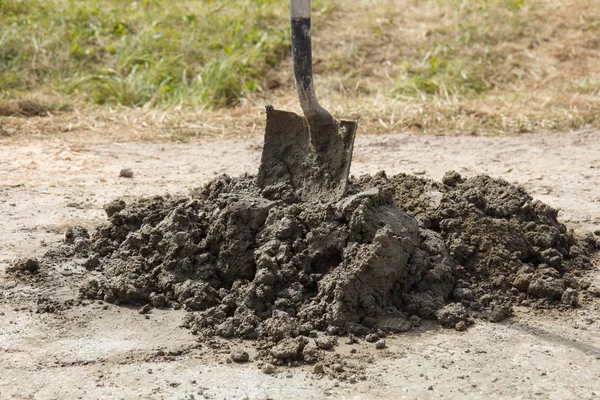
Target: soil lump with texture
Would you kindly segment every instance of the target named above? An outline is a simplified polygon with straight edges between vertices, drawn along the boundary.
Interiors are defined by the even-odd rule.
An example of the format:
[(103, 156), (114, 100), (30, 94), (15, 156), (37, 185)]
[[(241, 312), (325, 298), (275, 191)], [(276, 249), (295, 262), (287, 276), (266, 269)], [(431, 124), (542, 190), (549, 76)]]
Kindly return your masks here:
[(361, 336), (377, 332), (403, 332), (419, 324), (421, 319), (437, 319), (444, 327), (462, 329), (479, 315), (497, 321), (509, 315), (510, 306), (526, 299), (546, 305), (577, 305), (578, 275), (591, 265), (590, 256), (596, 245), (594, 236), (577, 237), (557, 221), (557, 211), (529, 196), (524, 190), (484, 175), (464, 180), (457, 172), (449, 172), (441, 183), (404, 174), (388, 177), (384, 173), (352, 179), (348, 196), (332, 204), (302, 203), (290, 186), (280, 184), (260, 190), (251, 176), (236, 178), (221, 176), (187, 196), (160, 196), (132, 201), (115, 200), (106, 207), (108, 222), (95, 230), (89, 239), (80, 230), (69, 233), (68, 242), (89, 241), (87, 268), (95, 271), (95, 277), (81, 287), (81, 296), (111, 302), (181, 308), (190, 311), (184, 325), (199, 335), (259, 339), (271, 345), (265, 355), (275, 361), (318, 360), (318, 352), (329, 347), (329, 339), (308, 340), (315, 330), (335, 335), (351, 334)]

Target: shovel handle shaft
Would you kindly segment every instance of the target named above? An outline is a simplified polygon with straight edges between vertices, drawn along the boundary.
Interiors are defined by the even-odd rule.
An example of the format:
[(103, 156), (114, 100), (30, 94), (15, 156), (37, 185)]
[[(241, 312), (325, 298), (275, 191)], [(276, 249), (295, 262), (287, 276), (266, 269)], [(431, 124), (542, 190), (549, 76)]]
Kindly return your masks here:
[(303, 112), (309, 123), (315, 123), (317, 122), (328, 123), (333, 120), (332, 116), (324, 109), (319, 104), (316, 97), (313, 84), (312, 63), (311, 26), (311, 13), (310, 0), (290, 0), (290, 9), (292, 40), (292, 51), (296, 89)]

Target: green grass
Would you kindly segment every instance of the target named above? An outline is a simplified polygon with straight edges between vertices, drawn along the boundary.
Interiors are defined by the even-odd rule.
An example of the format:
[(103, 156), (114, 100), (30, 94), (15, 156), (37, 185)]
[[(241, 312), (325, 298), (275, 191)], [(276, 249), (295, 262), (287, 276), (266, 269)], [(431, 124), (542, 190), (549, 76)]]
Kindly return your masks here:
[(394, 91), (395, 94), (409, 96), (417, 96), (426, 97), (432, 95), (452, 95), (456, 94), (467, 95), (475, 95), (483, 93), (491, 88), (490, 83), (486, 81), (483, 71), (479, 68), (481, 60), (472, 64), (459, 58), (452, 58), (448, 61), (444, 55), (434, 55), (428, 54), (423, 62), (413, 66), (405, 61), (406, 72), (399, 81)]
[(234, 105), (246, 94), (260, 89), (264, 73), (289, 52), (287, 2), (279, 0), (142, 0), (136, 1), (108, 0), (0, 0), (0, 99), (17, 98), (39, 90), (55, 91), (99, 104), (112, 103), (133, 106), (182, 103), (218, 107)]
[(516, 41), (524, 35), (524, 29), (526, 25), (526, 16), (520, 11), (526, 0), (438, 0), (439, 4), (446, 9), (446, 13), (453, 14), (459, 23), (439, 27), (429, 32), (425, 46), (421, 49), (419, 61), (411, 64), (406, 60), (403, 64), (405, 71), (400, 76), (392, 94), (402, 96), (418, 96), (422, 98), (433, 96), (461, 95), (473, 97), (481, 95), (494, 88), (499, 79), (507, 81), (514, 80), (513, 76), (499, 77), (497, 67), (507, 55), (494, 50), (499, 44)]

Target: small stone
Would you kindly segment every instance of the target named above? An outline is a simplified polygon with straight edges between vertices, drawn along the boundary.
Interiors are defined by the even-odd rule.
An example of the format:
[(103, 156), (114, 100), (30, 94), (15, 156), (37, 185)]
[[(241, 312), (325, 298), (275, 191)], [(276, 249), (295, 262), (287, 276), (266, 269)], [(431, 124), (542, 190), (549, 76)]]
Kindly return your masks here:
[(372, 343), (374, 343), (379, 340), (379, 337), (374, 333), (369, 333), (365, 338), (366, 341)]
[(316, 338), (314, 341), (316, 345), (319, 349), (326, 350), (328, 350), (334, 347), (337, 343), (337, 341), (335, 337), (330, 336), (326, 336), (324, 337)]
[(129, 178), (133, 177), (133, 173), (132, 169), (128, 168), (124, 168), (120, 170), (120, 174), (119, 175), (120, 177)]
[(460, 321), (456, 323), (455, 328), (458, 331), (465, 331), (467, 329), (467, 325), (465, 321)]
[(234, 362), (239, 363), (244, 363), (249, 361), (249, 354), (245, 351), (238, 349), (236, 349), (232, 351), (230, 355), (230, 359)]
[(444, 175), (442, 179), (442, 183), (445, 185), (452, 187), (457, 185), (458, 184), (463, 182), (463, 180), (461, 176), (457, 171), (451, 170), (452, 171), (447, 171)]
[(275, 366), (269, 363), (267, 363), (261, 367), (261, 371), (265, 374), (269, 375), (275, 373), (276, 369)]
[(375, 344), (376, 349), (383, 349), (387, 347), (386, 345), (386, 341), (383, 339), (379, 339)]

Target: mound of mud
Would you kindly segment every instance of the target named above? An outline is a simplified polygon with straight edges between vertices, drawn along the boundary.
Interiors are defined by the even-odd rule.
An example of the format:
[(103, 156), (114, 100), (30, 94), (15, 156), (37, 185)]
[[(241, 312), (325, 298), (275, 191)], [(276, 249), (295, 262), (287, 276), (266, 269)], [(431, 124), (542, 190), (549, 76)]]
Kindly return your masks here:
[(330, 347), (326, 340), (308, 346), (304, 336), (315, 336), (315, 330), (324, 330), (333, 335), (350, 334), (362, 336), (377, 332), (403, 332), (423, 318), (436, 319), (445, 326), (463, 330), (473, 317), (498, 321), (509, 315), (511, 304), (576, 305), (582, 285), (577, 275), (590, 265), (590, 255), (596, 243), (593, 237), (577, 238), (556, 220), (557, 211), (529, 196), (524, 190), (483, 175), (465, 181), (455, 172), (446, 174), (442, 183), (405, 175), (387, 177), (382, 173), (353, 180), (347, 197), (334, 204), (316, 204), (301, 202), (291, 187), (280, 185), (259, 190), (252, 177), (231, 178), (225, 175), (184, 197), (154, 197), (131, 202), (115, 201), (105, 206), (109, 221), (90, 235), (80, 229), (71, 229), (65, 237), (75, 251), (87, 255), (86, 268), (97, 271), (95, 277), (80, 288), (83, 297), (117, 303), (150, 304), (155, 307), (181, 307), (191, 311), (185, 325), (199, 335), (263, 339), (271, 343), (270, 354), (277, 359), (310, 361), (317, 348)]
[(394, 200), (398, 207), (416, 218), (421, 228), (433, 230), (444, 238), (445, 245), (458, 267), (455, 272), (457, 283), (453, 291), (454, 300), (469, 301), (479, 299), (484, 306), (493, 301), (508, 307), (517, 301), (522, 304), (551, 305), (561, 300), (563, 304), (576, 306), (578, 301), (577, 290), (586, 289), (589, 283), (579, 281), (582, 273), (591, 266), (591, 255), (598, 245), (592, 233), (576, 236), (557, 220), (558, 211), (528, 195), (524, 189), (516, 187), (502, 180), (494, 179), (484, 175), (464, 180), (454, 171), (446, 173), (442, 183), (401, 174), (390, 179), (395, 191)]

